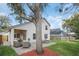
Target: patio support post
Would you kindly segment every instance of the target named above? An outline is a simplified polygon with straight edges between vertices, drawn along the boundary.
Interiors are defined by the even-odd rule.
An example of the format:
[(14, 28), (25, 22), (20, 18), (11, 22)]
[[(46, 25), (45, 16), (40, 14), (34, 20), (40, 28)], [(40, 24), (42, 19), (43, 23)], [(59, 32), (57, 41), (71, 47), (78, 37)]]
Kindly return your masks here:
[(10, 38), (11, 42), (11, 46), (13, 46), (14, 36), (14, 29), (11, 29), (11, 40)]

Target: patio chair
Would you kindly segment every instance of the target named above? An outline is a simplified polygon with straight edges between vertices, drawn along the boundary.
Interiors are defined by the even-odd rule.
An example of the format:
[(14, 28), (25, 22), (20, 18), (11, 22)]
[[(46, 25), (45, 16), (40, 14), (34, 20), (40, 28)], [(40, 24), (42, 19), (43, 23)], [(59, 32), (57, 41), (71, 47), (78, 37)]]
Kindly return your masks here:
[(23, 45), (19, 43), (21, 42), (15, 41), (14, 42), (14, 47), (21, 47)]
[(31, 46), (30, 42), (22, 42), (22, 47), (25, 48), (29, 48)]

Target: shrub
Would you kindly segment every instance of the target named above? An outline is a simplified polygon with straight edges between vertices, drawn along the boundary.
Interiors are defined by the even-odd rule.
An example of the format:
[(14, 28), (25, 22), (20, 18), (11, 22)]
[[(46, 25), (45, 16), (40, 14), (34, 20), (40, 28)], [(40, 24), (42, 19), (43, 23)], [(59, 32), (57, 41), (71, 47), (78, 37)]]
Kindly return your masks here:
[(17, 55), (15, 51), (10, 47), (6, 46), (0, 46), (0, 56), (16, 56)]

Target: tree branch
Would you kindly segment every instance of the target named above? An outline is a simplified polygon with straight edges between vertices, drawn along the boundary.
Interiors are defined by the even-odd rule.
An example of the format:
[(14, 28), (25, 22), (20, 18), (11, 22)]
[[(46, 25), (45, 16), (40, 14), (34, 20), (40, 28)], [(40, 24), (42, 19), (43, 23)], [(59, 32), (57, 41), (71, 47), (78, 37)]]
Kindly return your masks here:
[(32, 22), (32, 17), (22, 16), (20, 17), (22, 18), (31, 22)]
[(28, 2), (27, 5), (32, 12), (33, 13), (34, 13), (33, 6), (30, 6)]

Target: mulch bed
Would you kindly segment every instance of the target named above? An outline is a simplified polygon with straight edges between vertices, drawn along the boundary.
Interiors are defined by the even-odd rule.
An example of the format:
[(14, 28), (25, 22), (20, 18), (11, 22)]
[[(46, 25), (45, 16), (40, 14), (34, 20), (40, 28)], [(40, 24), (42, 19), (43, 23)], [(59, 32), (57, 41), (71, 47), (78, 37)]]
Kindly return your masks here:
[(51, 49), (45, 48), (44, 49), (44, 53), (42, 54), (37, 54), (35, 50), (33, 50), (29, 52), (21, 54), (20, 56), (59, 56), (59, 54), (54, 51), (49, 50)]

